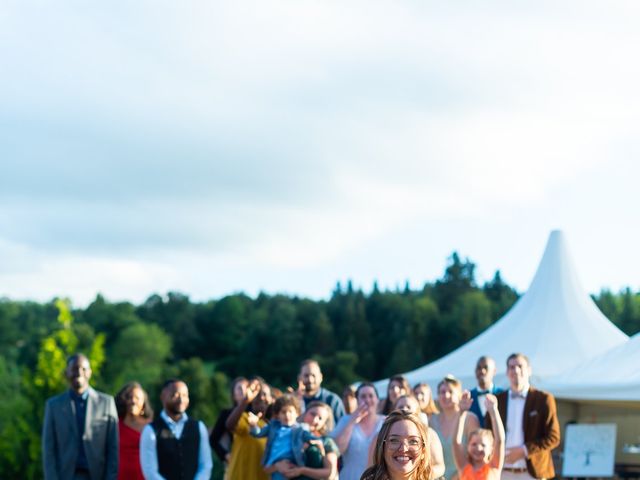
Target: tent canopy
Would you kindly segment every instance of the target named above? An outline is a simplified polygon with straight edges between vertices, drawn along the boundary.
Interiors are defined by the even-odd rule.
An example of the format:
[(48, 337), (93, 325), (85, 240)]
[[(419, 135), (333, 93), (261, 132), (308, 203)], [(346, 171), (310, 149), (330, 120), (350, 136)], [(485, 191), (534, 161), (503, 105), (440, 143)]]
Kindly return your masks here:
[(640, 334), (636, 334), (626, 342), (586, 361), (560, 374), (547, 379), (543, 383), (544, 388), (551, 391), (559, 398), (571, 400), (639, 401), (640, 401), (640, 350)]
[[(537, 270), (528, 290), (502, 318), (482, 333), (462, 346), (438, 360), (405, 374), (410, 383), (427, 382), (433, 387), (447, 374), (453, 374), (462, 381), (465, 388), (472, 388), (476, 383), (474, 374), (475, 364), (479, 356), (488, 355), (496, 360), (498, 366), (497, 385), (506, 386), (505, 365), (506, 358), (513, 352), (521, 352), (529, 357), (533, 371), (532, 383), (537, 384), (543, 379), (556, 375), (627, 341), (628, 337), (608, 320), (581, 286), (568, 250), (564, 234), (557, 230), (551, 232), (547, 245)], [(376, 386), (381, 393), (386, 391), (387, 379), (376, 382)]]

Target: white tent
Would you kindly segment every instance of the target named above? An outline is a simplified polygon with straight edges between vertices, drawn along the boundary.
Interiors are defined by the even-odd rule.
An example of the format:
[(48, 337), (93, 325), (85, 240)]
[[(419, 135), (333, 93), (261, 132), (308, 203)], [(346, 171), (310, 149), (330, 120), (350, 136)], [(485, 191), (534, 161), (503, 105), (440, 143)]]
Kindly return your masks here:
[(626, 342), (586, 361), (560, 374), (545, 380), (543, 387), (555, 394), (557, 398), (571, 400), (639, 401), (640, 401), (640, 353), (640, 334), (636, 334)]
[[(504, 363), (509, 354), (520, 351), (530, 358), (533, 370), (532, 384), (537, 384), (543, 379), (558, 374), (610, 349), (622, 344), (629, 338), (603, 315), (590, 297), (581, 287), (568, 251), (564, 234), (560, 231), (552, 231), (539, 266), (528, 290), (500, 320), (469, 342), (436, 361), (405, 374), (410, 383), (427, 382), (433, 387), (447, 374), (452, 374), (462, 380), (464, 386), (470, 388), (475, 385), (474, 369), (477, 359), (484, 354), (494, 358), (498, 365), (498, 374), (495, 380), (498, 385), (507, 386)], [(387, 380), (381, 380), (375, 384), (381, 393), (386, 391)]]

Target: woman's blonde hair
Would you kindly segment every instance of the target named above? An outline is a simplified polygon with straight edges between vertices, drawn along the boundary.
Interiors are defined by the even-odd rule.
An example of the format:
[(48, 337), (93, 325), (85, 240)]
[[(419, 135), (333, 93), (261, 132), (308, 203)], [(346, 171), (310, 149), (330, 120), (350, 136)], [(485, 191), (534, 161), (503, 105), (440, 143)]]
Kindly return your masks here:
[(462, 382), (451, 374), (447, 374), (438, 384), (437, 389), (439, 391), (441, 386), (446, 384), (455, 389), (456, 389), (461, 392), (462, 390)]
[[(471, 432), (468, 437), (466, 445), (467, 447), (473, 436), (478, 436), (482, 439), (486, 439), (490, 441), (493, 450), (494, 443), (494, 438), (493, 433), (490, 429), (480, 428)], [(472, 462), (471, 456), (467, 454), (469, 463), (473, 463)], [(489, 458), (493, 456), (494, 452), (492, 452)]]
[(417, 383), (413, 388), (414, 395), (416, 395), (416, 390), (420, 388), (426, 388), (429, 393), (429, 401), (426, 407), (422, 412), (428, 415), (436, 414), (440, 413), (435, 402), (432, 390), (430, 386), (426, 383)]
[[(331, 408), (327, 403), (320, 401), (312, 401), (305, 407), (305, 413), (313, 408), (324, 408), (327, 412), (327, 419), (323, 427), (317, 432), (322, 436), (326, 435), (334, 429), (334, 417), (333, 412)], [(303, 418), (304, 414), (300, 417)]]
[(422, 443), (422, 448), (417, 458), (416, 466), (412, 474), (413, 480), (429, 480), (431, 471), (428, 437), (427, 429), (418, 416), (401, 411), (395, 410), (390, 413), (385, 420), (377, 437), (375, 447), (373, 462), (375, 463), (365, 471), (361, 477), (361, 480), (386, 480), (390, 479), (384, 454), (385, 444), (392, 425), (400, 421), (409, 421), (413, 423), (418, 430)]

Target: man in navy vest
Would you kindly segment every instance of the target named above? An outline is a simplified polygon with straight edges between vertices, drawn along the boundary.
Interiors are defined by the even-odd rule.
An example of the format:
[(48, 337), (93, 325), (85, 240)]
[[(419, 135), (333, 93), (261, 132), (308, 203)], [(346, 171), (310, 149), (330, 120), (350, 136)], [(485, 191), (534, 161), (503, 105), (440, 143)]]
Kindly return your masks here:
[(212, 459), (207, 430), (203, 423), (189, 418), (185, 412), (189, 404), (189, 394), (187, 386), (182, 380), (172, 379), (165, 382), (161, 392), (161, 398), (163, 409), (159, 416), (143, 430), (140, 443), (140, 458), (142, 470), (146, 480), (207, 480), (211, 477), (212, 465)]
[(470, 411), (476, 415), (482, 425), (484, 421), (486, 413), (485, 400), (487, 394), (496, 395), (504, 390), (493, 385), (493, 379), (496, 373), (496, 363), (491, 357), (483, 356), (478, 359), (476, 366), (475, 373), (478, 384), (479, 385), (471, 390), (471, 397), (473, 401)]

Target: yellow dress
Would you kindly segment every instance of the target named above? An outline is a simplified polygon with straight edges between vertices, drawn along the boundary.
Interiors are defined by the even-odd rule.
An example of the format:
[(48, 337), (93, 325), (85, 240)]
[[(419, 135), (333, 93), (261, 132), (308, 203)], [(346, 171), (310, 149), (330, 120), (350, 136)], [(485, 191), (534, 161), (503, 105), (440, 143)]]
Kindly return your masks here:
[[(234, 431), (229, 465), (225, 474), (225, 480), (269, 480), (269, 475), (265, 473), (261, 462), (264, 452), (266, 444), (266, 438), (255, 438), (250, 435), (248, 419), (248, 413), (244, 412), (238, 422)], [(261, 418), (258, 425), (262, 427), (267, 424)]]

